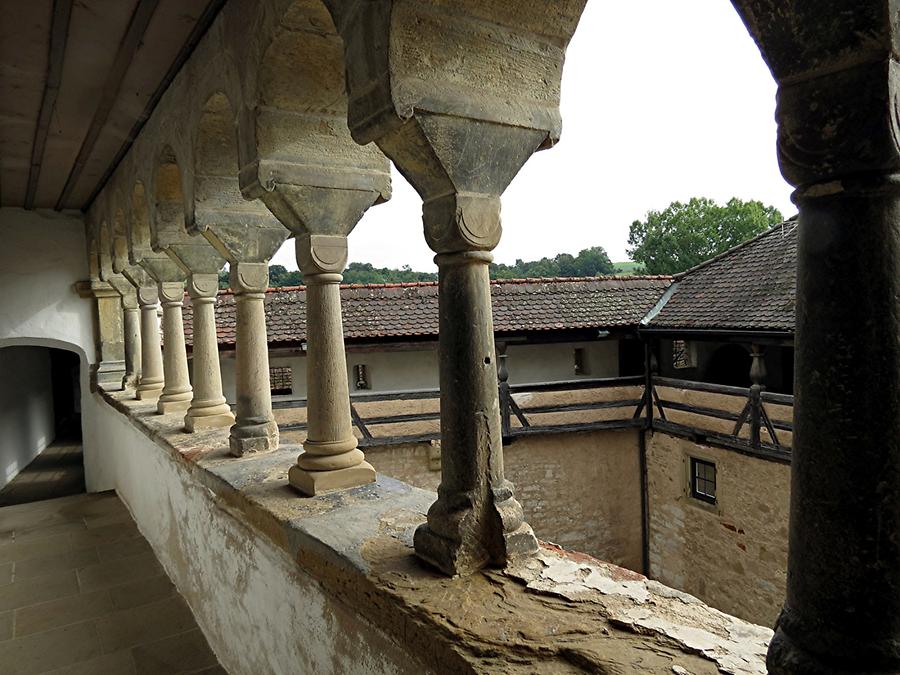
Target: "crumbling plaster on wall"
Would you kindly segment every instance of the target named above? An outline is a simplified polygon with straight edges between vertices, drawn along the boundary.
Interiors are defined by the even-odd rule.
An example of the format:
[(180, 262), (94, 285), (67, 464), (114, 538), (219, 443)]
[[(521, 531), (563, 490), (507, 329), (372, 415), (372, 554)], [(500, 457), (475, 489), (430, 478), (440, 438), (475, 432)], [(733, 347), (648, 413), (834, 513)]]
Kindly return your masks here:
[[(430, 667), (442, 673), (507, 672), (569, 672), (574, 668), (640, 672), (739, 673), (764, 673), (762, 657), (768, 632), (717, 612), (631, 572), (581, 556), (547, 548), (531, 564), (464, 578), (448, 578), (423, 567), (411, 552), (412, 534), (435, 495), (381, 476), (376, 484), (312, 498), (300, 498), (286, 486), (285, 477), (298, 449), (287, 448), (242, 460), (227, 457), (227, 431), (213, 430), (188, 436), (173, 415), (154, 415), (151, 406), (118, 392), (101, 394), (106, 438), (103, 460), (115, 466), (117, 488), (179, 588), (188, 599), (224, 665), (240, 673), (259, 666), (260, 645), (270, 646), (269, 639), (256, 633), (270, 628), (233, 608), (265, 612), (277, 625), (271, 628), (278, 660), (302, 658), (290, 651), (305, 648), (304, 635), (317, 636), (319, 630), (348, 633), (350, 641), (321, 640), (322, 651), (303, 655), (303, 659), (335, 657), (318, 672), (364, 672), (371, 665), (402, 673), (401, 665), (423, 673)], [(562, 570), (571, 577), (560, 587), (567, 593), (586, 580), (575, 596), (565, 597), (546, 585)], [(261, 593), (264, 603), (241, 601), (243, 593)], [(309, 603), (324, 610), (294, 608)], [(343, 646), (362, 643), (355, 653)], [(306, 595), (316, 592), (324, 595), (311, 601)]]

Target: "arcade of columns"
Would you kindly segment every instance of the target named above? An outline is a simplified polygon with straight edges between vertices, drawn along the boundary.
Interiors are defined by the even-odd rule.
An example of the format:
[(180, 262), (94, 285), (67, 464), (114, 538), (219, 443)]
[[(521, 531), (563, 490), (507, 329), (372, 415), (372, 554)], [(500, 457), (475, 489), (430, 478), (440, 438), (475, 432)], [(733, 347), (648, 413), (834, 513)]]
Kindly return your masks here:
[[(288, 480), (304, 495), (361, 485), (376, 478), (352, 434), (338, 286), (347, 258), (347, 237), (369, 208), (389, 198), (389, 157), (423, 199), (424, 231), (439, 268), (442, 480), (437, 499), (415, 538), (416, 554), (447, 574), (467, 574), (536, 551), (537, 543), (504, 476), (487, 263), (500, 237), (500, 195), (532, 154), (556, 143), (561, 126), (558, 104), (564, 54), (586, 0), (231, 0), (166, 93), (147, 125), (90, 211), (90, 241), (99, 330), (97, 382), (135, 384), (137, 398), (157, 400), (158, 412), (183, 414), (186, 430), (228, 425), (233, 455), (277, 448), (278, 432), (271, 409), (263, 303), (269, 258), (290, 235), (307, 284), (309, 436)], [(795, 424), (788, 594), (768, 658), (772, 673), (900, 672), (900, 181), (900, 67), (894, 55), (900, 42), (900, 19), (889, 0), (732, 0), (778, 82), (779, 159), (800, 211)], [(234, 416), (222, 395), (215, 328), (216, 274), (228, 261), (237, 307), (237, 404)], [(189, 382), (181, 315), (185, 282), (194, 307), (194, 382)], [(156, 304), (162, 302), (164, 351), (160, 349)]]

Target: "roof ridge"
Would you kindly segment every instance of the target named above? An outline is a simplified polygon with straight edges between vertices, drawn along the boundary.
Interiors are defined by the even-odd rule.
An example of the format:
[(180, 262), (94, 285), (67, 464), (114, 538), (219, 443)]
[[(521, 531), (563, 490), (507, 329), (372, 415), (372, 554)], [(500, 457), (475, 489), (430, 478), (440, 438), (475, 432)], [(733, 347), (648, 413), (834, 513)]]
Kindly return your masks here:
[(731, 255), (753, 244), (776, 231), (776, 228), (784, 228), (784, 226), (790, 224), (796, 227), (798, 221), (790, 219), (773, 225), (769, 228), (751, 238), (732, 247), (682, 272), (678, 273), (673, 276), (674, 281), (681, 281), (684, 277)]
[[(582, 283), (604, 281), (670, 281), (674, 279), (674, 275), (601, 275), (597, 276), (561, 277), (527, 277), (508, 279), (494, 279), (490, 280), (491, 285), (519, 285), (541, 283)], [(340, 284), (340, 288), (356, 290), (365, 289), (432, 287), (438, 286), (438, 281), (414, 281), (412, 282), (361, 283)], [(265, 292), (272, 293), (306, 291), (307, 285), (292, 286), (270, 287)], [(233, 295), (233, 291), (229, 288), (219, 290), (218, 295)]]

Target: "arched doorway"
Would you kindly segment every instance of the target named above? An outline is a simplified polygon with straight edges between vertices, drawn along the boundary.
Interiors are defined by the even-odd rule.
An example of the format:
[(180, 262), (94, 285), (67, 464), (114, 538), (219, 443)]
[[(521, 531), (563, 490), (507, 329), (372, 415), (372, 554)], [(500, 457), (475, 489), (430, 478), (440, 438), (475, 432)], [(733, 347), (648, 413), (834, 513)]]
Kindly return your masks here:
[(711, 383), (741, 387), (749, 387), (751, 383), (749, 374), (752, 361), (749, 351), (743, 346), (736, 344), (726, 344), (719, 347), (711, 354), (705, 370), (703, 380)]
[(83, 493), (85, 489), (82, 444), (81, 403), (81, 357), (73, 351), (37, 345), (15, 345), (0, 348), (0, 507)]

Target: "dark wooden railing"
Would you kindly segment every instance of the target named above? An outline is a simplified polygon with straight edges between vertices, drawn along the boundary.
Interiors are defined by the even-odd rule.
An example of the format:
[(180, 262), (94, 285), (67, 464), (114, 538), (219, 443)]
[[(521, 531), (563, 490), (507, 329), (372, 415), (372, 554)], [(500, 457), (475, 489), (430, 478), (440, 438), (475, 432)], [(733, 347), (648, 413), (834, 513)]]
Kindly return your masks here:
[[(745, 388), (652, 376), (650, 397), (654, 408), (651, 424), (651, 428), (703, 442), (780, 459), (788, 459), (791, 446), (783, 432), (793, 433), (793, 424), (783, 419), (773, 419), (766, 404), (793, 407), (793, 396), (768, 392), (758, 384)], [(706, 393), (735, 398), (743, 402), (740, 411), (693, 404), (674, 400), (660, 395), (659, 388)], [(700, 425), (699, 420), (692, 423), (674, 422), (666, 412), (681, 413), (692, 416), (692, 420), (705, 418), (735, 422), (730, 433)], [(747, 438), (742, 437), (743, 429), (747, 429)]]
[[(588, 379), (531, 384), (509, 384), (502, 372), (498, 387), (502, 433), (505, 443), (513, 442), (516, 438), (536, 434), (612, 429), (648, 428), (706, 443), (783, 461), (790, 457), (789, 435), (793, 430), (788, 409), (780, 418), (771, 416), (770, 406), (793, 406), (793, 396), (768, 392), (758, 385), (744, 388), (653, 376), (648, 390), (644, 376)], [(353, 423), (359, 431), (361, 447), (434, 441), (439, 439), (439, 389), (380, 393), (356, 393), (351, 396), (351, 415)], [(416, 412), (399, 412), (369, 411), (373, 404), (384, 402), (401, 409), (410, 407), (402, 404), (416, 401), (434, 401), (433, 409)], [(719, 395), (708, 406), (674, 399), (672, 389), (680, 393), (695, 392)], [(405, 433), (383, 432), (386, 426), (433, 422), (434, 429)], [(585, 413), (584, 417), (601, 410), (622, 411), (597, 420), (554, 419), (565, 413)], [(579, 391), (598, 391), (597, 399), (571, 402), (552, 400)], [(306, 407), (306, 399), (273, 400), (274, 409), (301, 409)], [(301, 431), (307, 428), (306, 422), (279, 423), (281, 431)], [(628, 387), (628, 392), (617, 398), (600, 396), (599, 391)], [(538, 395), (539, 401), (529, 404), (522, 401), (526, 394)], [(730, 398), (736, 401), (733, 408), (719, 407)], [(733, 423), (727, 430), (722, 428), (722, 421)]]

